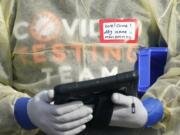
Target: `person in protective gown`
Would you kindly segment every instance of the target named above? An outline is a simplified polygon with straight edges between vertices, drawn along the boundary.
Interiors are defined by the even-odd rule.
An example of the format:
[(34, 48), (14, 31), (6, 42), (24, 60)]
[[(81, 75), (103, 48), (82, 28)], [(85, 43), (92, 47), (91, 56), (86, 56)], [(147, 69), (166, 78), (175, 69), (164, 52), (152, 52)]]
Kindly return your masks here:
[[(51, 103), (54, 96), (53, 92), (48, 90), (59, 84), (70, 82), (86, 80), (103, 77), (134, 70), (134, 65), (136, 61), (136, 53), (140, 47), (157, 47), (162, 45), (164, 40), (168, 46), (168, 57), (166, 67), (164, 73), (151, 88), (150, 87), (141, 100), (135, 97), (133, 99), (136, 106), (136, 114), (129, 113), (132, 97), (116, 93), (113, 94), (112, 99), (114, 105), (114, 109), (109, 128), (101, 130), (89, 130), (87, 134), (95, 135), (138, 134), (152, 134), (174, 135), (180, 134), (180, 121), (179, 117), (180, 111), (180, 97), (179, 93), (180, 87), (180, 61), (179, 63), (180, 41), (180, 1), (178, 0), (74, 0), (1, 0), (0, 3), (0, 100), (0, 135), (35, 135), (40, 134), (39, 129), (49, 135), (73, 135), (82, 132), (86, 127), (86, 123), (92, 119), (92, 108), (85, 105), (80, 101), (73, 102), (60, 105), (54, 105)], [(117, 43), (105, 43), (100, 41), (100, 32), (103, 29), (98, 25), (100, 20), (113, 19), (119, 19), (128, 21), (135, 20), (138, 31), (138, 40), (131, 42), (126, 41)], [(130, 128), (128, 131), (120, 127)], [(127, 26), (126, 22), (123, 27)], [(155, 128), (156, 130), (150, 129)]]

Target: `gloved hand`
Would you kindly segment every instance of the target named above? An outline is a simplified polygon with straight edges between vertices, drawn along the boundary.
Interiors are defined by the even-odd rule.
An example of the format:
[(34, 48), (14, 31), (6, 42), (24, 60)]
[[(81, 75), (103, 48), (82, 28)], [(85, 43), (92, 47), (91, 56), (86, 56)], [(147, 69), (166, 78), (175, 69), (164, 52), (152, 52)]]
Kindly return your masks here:
[(130, 96), (126, 96), (118, 93), (114, 93), (112, 97), (112, 101), (115, 105), (111, 119), (110, 126), (126, 127), (131, 128), (132, 128), (151, 127), (162, 119), (163, 113), (163, 108), (161, 103), (159, 100), (151, 98), (148, 98), (143, 101), (142, 101), (136, 97)]
[[(35, 96), (35, 97), (27, 101), (27, 114), (29, 118), (29, 122), (33, 122), (31, 124), (36, 126), (49, 135), (74, 135), (79, 133), (85, 129), (85, 124), (91, 120), (92, 118), (92, 108), (85, 106), (81, 101), (73, 102), (61, 105), (56, 105), (50, 104), (52, 100), (53, 96), (53, 91), (43, 91), (39, 93)], [(18, 104), (19, 100), (16, 104)], [(23, 123), (19, 124), (22, 125), (22, 124)]]

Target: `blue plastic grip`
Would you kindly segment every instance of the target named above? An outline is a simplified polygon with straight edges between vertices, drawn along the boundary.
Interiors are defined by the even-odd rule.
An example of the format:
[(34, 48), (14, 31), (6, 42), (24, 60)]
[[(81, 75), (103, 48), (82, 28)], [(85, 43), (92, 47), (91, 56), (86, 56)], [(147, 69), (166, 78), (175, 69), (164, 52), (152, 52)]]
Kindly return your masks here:
[(164, 73), (164, 69), (166, 62), (167, 57), (168, 49), (164, 47), (154, 47), (150, 48), (143, 48), (139, 49), (138, 56), (138, 70), (139, 78), (138, 91), (138, 95), (141, 97), (147, 90), (158, 78), (160, 76)]

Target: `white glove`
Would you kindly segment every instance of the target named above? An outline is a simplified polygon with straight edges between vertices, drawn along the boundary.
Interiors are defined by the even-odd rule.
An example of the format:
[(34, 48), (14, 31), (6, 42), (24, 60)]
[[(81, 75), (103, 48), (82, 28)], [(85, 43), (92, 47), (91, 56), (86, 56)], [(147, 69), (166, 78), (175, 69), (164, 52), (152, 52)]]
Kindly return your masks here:
[[(148, 114), (140, 99), (136, 98), (137, 97), (127, 96), (118, 93), (114, 93), (112, 97), (112, 100), (115, 105), (112, 116), (110, 124), (110, 126), (126, 127), (131, 128), (137, 128), (144, 127), (146, 123), (148, 118)], [(132, 103), (136, 104), (134, 108), (132, 107)], [(133, 110), (131, 109), (134, 109), (134, 113), (132, 112)]]
[(29, 101), (27, 107), (27, 111), (30, 119), (32, 123), (38, 127), (47, 134), (50, 135), (74, 135), (79, 133), (85, 129), (85, 123), (89, 122), (92, 118), (92, 109), (89, 107), (85, 106), (82, 102), (78, 101), (79, 102), (73, 102), (61, 105), (54, 105), (50, 104), (52, 100), (53, 96), (53, 91), (42, 91)]

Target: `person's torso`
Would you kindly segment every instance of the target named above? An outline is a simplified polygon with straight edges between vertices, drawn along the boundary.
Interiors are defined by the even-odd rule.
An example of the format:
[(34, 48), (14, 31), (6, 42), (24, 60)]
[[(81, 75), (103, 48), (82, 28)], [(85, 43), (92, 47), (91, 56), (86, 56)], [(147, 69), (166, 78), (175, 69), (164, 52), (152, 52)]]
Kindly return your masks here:
[[(128, 0), (115, 0), (111, 1), (107, 0), (37, 0), (39, 1), (31, 0), (18, 0), (17, 5), (17, 13), (13, 30), (13, 35), (14, 37), (12, 49), (13, 67), (13, 86), (17, 89), (33, 95), (42, 90), (47, 89), (51, 89), (56, 85), (69, 82), (80, 81), (103, 77), (134, 70), (134, 65), (137, 58), (137, 51), (139, 47), (157, 46), (159, 36), (156, 30), (150, 15), (142, 6), (140, 1)], [(107, 43), (101, 43), (100, 34), (101, 28), (98, 22), (102, 19), (106, 20), (109, 19), (119, 19), (124, 20), (133, 19), (137, 20), (138, 32), (138, 40), (132, 43), (115, 43), (111, 42)], [(110, 130), (106, 129), (102, 134), (113, 132), (114, 135), (119, 133), (118, 129), (114, 129)], [(136, 134), (133, 129), (131, 134)], [(126, 26), (128, 23), (124, 22)]]
[[(13, 35), (15, 40), (13, 40), (13, 78), (14, 86), (18, 89), (26, 89), (30, 91), (34, 94), (41, 90), (51, 88), (58, 84), (69, 82), (80, 81), (103, 77), (133, 70), (136, 59), (137, 48), (142, 47), (148, 47), (148, 45), (157, 45), (157, 34), (152, 34), (150, 38), (148, 33), (153, 32), (152, 19), (148, 12), (138, 2), (131, 0), (126, 1), (118, 0), (111, 2), (107, 0), (91, 1), (71, 0), (66, 0), (62, 1), (56, 0), (53, 1), (49, 0), (40, 0), (35, 2), (34, 0), (19, 0), (17, 4), (17, 13), (13, 30)], [(138, 23), (138, 30), (139, 32), (138, 41), (131, 43), (101, 43), (100, 38), (100, 33), (99, 20), (104, 19), (128, 19), (136, 19)]]

